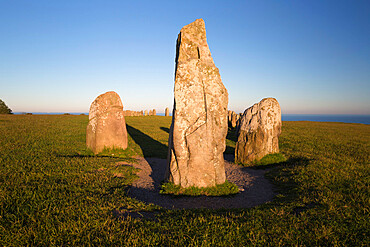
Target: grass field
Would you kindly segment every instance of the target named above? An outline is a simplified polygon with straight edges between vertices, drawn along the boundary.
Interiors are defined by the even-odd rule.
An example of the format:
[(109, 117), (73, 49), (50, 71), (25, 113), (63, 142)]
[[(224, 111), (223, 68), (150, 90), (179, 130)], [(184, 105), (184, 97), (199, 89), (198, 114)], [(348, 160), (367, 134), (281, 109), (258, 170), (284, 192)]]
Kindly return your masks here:
[[(167, 154), (167, 145), (170, 117), (151, 116), (147, 117), (126, 117), (129, 140), (129, 148), (123, 152), (113, 151), (95, 157), (85, 148), (85, 131), (88, 120), (87, 116), (62, 115), (58, 116), (20, 115), (0, 115), (0, 246), (22, 246), (29, 245), (46, 246), (101, 245), (130, 246), (339, 246), (369, 246), (369, 213), (370, 197), (369, 193), (370, 125), (333, 123), (303, 122), (283, 122), (283, 130), (279, 141), (281, 152), (287, 160), (277, 165), (259, 166), (254, 169), (268, 169), (267, 177), (276, 185), (278, 195), (273, 202), (250, 209), (226, 210), (167, 210), (140, 202), (127, 196), (127, 190), (136, 176), (136, 170), (129, 166), (117, 165), (118, 161), (134, 162), (133, 156), (156, 157), (165, 158)], [(235, 145), (235, 136), (230, 130), (227, 142), (227, 153), (233, 153)]]

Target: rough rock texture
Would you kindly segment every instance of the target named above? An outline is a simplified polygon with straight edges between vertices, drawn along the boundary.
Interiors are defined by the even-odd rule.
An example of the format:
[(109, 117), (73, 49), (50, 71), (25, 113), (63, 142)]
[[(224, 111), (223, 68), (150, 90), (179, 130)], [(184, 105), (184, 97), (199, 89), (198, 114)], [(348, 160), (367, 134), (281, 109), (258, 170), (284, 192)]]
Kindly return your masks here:
[(169, 108), (167, 108), (169, 107), (165, 108), (165, 116), (169, 116)]
[(259, 160), (268, 154), (279, 152), (278, 139), (281, 132), (281, 110), (278, 101), (273, 98), (265, 98), (260, 102), (245, 110), (239, 126), (238, 139), (235, 150), (235, 162), (240, 163), (249, 163), (255, 160)]
[(110, 91), (97, 97), (91, 104), (89, 114), (89, 122), (87, 127), (86, 140), (87, 147), (92, 149), (92, 151), (96, 154), (103, 151), (104, 147), (111, 148), (118, 148), (127, 149), (127, 133), (123, 110), (123, 106), (120, 98), (118, 94), (112, 91)]
[(195, 186), (200, 187), (214, 186), (225, 182), (225, 171), (223, 153), (225, 149), (225, 141), (228, 127), (227, 118), (228, 93), (221, 80), (220, 74), (213, 61), (206, 39), (206, 33), (204, 21), (199, 19), (194, 22), (182, 28), (177, 40), (176, 68), (174, 92), (174, 103), (172, 123), (170, 128), (167, 179), (172, 182), (183, 187)]
[(231, 115), (231, 127), (235, 128), (237, 124), (238, 116), (239, 115), (234, 112), (232, 112)]
[(243, 114), (241, 113), (237, 115), (238, 117), (237, 118), (236, 125), (235, 130), (236, 128), (236, 133), (239, 133), (240, 125)]

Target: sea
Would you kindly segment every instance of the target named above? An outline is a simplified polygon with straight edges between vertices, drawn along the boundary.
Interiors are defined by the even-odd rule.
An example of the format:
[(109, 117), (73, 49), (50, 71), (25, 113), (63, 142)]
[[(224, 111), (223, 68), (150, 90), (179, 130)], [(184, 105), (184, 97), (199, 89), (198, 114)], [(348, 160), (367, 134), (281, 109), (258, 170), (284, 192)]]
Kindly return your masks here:
[[(334, 122), (351, 123), (370, 124), (370, 115), (337, 115), (315, 114), (282, 114), (282, 121), (303, 121), (326, 122)], [(80, 114), (88, 115), (88, 112), (77, 112), (72, 113), (58, 112), (31, 112), (32, 114), (37, 115), (61, 115), (65, 114), (76, 115), (82, 115)], [(14, 112), (14, 114), (27, 114), (24, 112)], [(162, 116), (166, 115), (163, 113), (157, 113), (157, 115)]]

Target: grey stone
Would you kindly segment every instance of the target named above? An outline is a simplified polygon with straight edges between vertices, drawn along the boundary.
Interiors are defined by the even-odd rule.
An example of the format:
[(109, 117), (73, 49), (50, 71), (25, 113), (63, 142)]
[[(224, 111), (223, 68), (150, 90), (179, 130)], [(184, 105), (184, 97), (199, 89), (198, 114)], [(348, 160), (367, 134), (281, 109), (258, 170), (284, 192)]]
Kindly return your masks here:
[(86, 141), (87, 147), (91, 149), (96, 154), (101, 152), (105, 148), (118, 148), (127, 149), (127, 133), (123, 110), (123, 106), (120, 98), (118, 94), (112, 91), (110, 91), (99, 96), (91, 103), (89, 114), (89, 121), (86, 134)]
[(177, 40), (176, 67), (174, 94), (174, 107), (169, 139), (168, 168), (166, 178), (177, 185), (184, 187), (194, 186), (201, 187), (206, 187), (213, 186), (224, 183), (226, 178), (225, 171), (223, 153), (225, 149), (225, 143), (228, 127), (227, 119), (228, 93), (221, 80), (219, 72), (213, 61), (206, 39), (206, 33), (204, 21), (199, 19), (194, 22), (182, 28)]
[(280, 106), (277, 100), (273, 98), (265, 98), (260, 102), (245, 110), (240, 122), (238, 137), (235, 150), (235, 162), (240, 163), (244, 163), (246, 164), (256, 160), (259, 160), (268, 154), (277, 153), (279, 152), (278, 137), (280, 136), (282, 123), (281, 120), (281, 111)]

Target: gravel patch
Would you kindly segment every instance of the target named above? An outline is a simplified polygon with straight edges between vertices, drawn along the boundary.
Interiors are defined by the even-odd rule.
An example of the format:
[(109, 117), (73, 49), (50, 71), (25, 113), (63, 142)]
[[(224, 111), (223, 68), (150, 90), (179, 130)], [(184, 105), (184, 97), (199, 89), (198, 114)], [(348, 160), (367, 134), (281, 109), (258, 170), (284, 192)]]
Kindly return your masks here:
[(273, 186), (264, 176), (266, 171), (262, 170), (257, 170), (237, 165), (232, 162), (230, 157), (226, 158), (225, 163), (225, 167), (227, 180), (237, 185), (241, 191), (235, 195), (227, 197), (211, 197), (207, 196), (191, 197), (186, 196), (182, 197), (176, 197), (169, 195), (163, 195), (159, 194), (160, 188), (160, 184), (163, 180), (167, 164), (166, 159), (152, 158), (146, 158), (138, 157), (138, 164), (133, 164), (132, 166), (141, 170), (138, 174), (139, 178), (134, 182), (129, 190), (129, 195), (137, 199), (146, 203), (152, 203), (168, 209), (191, 209), (200, 208), (219, 209), (223, 208), (227, 209), (232, 208), (250, 208), (270, 201), (274, 198)]

